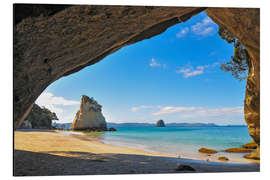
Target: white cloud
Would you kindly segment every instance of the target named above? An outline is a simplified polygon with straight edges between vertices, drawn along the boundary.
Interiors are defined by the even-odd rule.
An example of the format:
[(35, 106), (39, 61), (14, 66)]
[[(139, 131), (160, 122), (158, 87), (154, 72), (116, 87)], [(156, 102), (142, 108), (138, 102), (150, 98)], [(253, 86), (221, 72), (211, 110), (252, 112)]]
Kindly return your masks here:
[(75, 114), (78, 109), (80, 103), (79, 101), (69, 100), (68, 100), (63, 97), (59, 97), (55, 96), (51, 93), (47, 92), (43, 93), (38, 97), (38, 98), (35, 103), (42, 107), (44, 106), (53, 112), (55, 112), (57, 116), (61, 122), (69, 122), (74, 118)]
[(152, 57), (150, 64), (148, 64), (152, 67), (160, 67), (162, 65), (158, 63), (157, 62), (154, 58), (153, 59)]
[(159, 111), (153, 112), (152, 111), (152, 115), (157, 115), (170, 114), (179, 112), (192, 111), (196, 109), (195, 107), (180, 107), (166, 106), (167, 107), (163, 107), (158, 110)]
[(135, 112), (143, 109), (148, 109), (155, 108), (155, 106), (150, 106), (142, 105), (137, 107), (133, 107), (132, 106), (131, 111)]
[(179, 32), (176, 34), (176, 37), (179, 38), (183, 37), (189, 32), (189, 28), (187, 27), (184, 28)]
[(204, 36), (211, 34), (214, 30), (214, 28), (212, 27), (206, 27), (206, 28), (202, 30), (199, 34), (203, 35)]
[(193, 76), (199, 75), (204, 73), (204, 71), (205, 67), (203, 66), (197, 66), (194, 70), (194, 67), (190, 66), (186, 67), (188, 68), (182, 68), (176, 71), (176, 73), (182, 73), (186, 79), (187, 78)]
[(202, 22), (202, 24), (206, 25), (213, 24), (215, 23), (208, 17), (205, 17)]
[(205, 69), (209, 68), (213, 68), (220, 64), (219, 62), (215, 62), (215, 63), (208, 65), (198, 66), (194, 68), (193, 66), (189, 65), (188, 65), (185, 67), (183, 67), (176, 71), (176, 73), (181, 74), (183, 74), (185, 78), (189, 78), (189, 77), (203, 74), (205, 71)]
[(243, 107), (225, 107), (227, 108), (222, 108), (208, 109), (204, 109), (206, 108), (199, 109), (196, 111), (194, 115), (207, 116), (219, 116), (224, 115), (239, 114), (243, 113)]
[(65, 105), (63, 106), (72, 105), (76, 105), (81, 103), (78, 101), (68, 100), (62, 97), (57, 97), (55, 96), (51, 93), (42, 93), (35, 102), (39, 105), (45, 106), (49, 104), (56, 105)]
[(204, 18), (201, 22), (197, 22), (196, 24), (191, 27), (191, 31), (197, 35), (206, 36), (213, 34), (214, 30), (215, 30), (214, 25), (215, 23), (208, 17)]
[(76, 114), (79, 109), (79, 107), (73, 107), (69, 109), (66, 109), (64, 108), (62, 113), (58, 113), (57, 116), (60, 119), (56, 122), (59, 123), (68, 123), (72, 122)]
[(231, 107), (219, 108), (215, 108), (209, 109), (211, 108), (195, 107), (179, 107), (171, 106), (167, 106), (161, 108), (157, 111), (151, 113), (151, 114), (156, 116), (159, 115), (172, 114), (176, 113), (180, 113), (180, 116), (183, 118), (202, 117), (216, 117), (228, 115), (242, 115), (243, 113), (243, 107)]
[(154, 58), (152, 58), (149, 65), (152, 67), (160, 67), (165, 68), (168, 66), (165, 64), (161, 64), (157, 62)]

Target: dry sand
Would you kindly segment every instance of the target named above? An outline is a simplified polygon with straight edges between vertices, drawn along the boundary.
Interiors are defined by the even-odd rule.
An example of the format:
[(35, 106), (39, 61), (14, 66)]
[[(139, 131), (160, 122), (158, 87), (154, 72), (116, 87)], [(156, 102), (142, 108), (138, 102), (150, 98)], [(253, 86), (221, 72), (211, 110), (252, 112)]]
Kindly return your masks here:
[(110, 145), (108, 145), (100, 142), (94, 137), (76, 134), (71, 134), (66, 132), (69, 136), (65, 135), (65, 132), (59, 133), (55, 131), (41, 130), (32, 130), (28, 131), (14, 131), (14, 176), (26, 176), (59, 175), (75, 175), (108, 174), (133, 174), (156, 173), (176, 173), (189, 172), (187, 171), (177, 171), (175, 170), (179, 164), (192, 166), (198, 172), (250, 172), (259, 171), (259, 164), (237, 164), (227, 163), (207, 162), (198, 160), (184, 159), (180, 159), (175, 157), (162, 154), (154, 154), (142, 151), (137, 149)]

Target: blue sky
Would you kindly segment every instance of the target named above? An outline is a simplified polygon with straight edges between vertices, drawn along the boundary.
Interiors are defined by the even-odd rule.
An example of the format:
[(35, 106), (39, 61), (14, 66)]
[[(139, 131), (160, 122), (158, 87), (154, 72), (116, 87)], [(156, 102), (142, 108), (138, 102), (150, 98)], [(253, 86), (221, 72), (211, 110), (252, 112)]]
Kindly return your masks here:
[(103, 114), (108, 122), (147, 122), (151, 123), (155, 122), (159, 119), (163, 119), (167, 122), (195, 122), (225, 124), (244, 124), (243, 110), (243, 106), (245, 87), (245, 81), (240, 82), (233, 78), (230, 73), (225, 73), (219, 69), (220, 64), (228, 61), (233, 54), (233, 46), (220, 38), (217, 32), (219, 27), (203, 12), (184, 23), (178, 24), (170, 28), (166, 32), (154, 37), (123, 48), (116, 52), (108, 56), (98, 63), (82, 70), (67, 77), (62, 78), (49, 86), (41, 95), (35, 103), (46, 107), (57, 113), (60, 120), (59, 122), (72, 122), (76, 112), (79, 108), (80, 99), (82, 94), (95, 98), (103, 107)]

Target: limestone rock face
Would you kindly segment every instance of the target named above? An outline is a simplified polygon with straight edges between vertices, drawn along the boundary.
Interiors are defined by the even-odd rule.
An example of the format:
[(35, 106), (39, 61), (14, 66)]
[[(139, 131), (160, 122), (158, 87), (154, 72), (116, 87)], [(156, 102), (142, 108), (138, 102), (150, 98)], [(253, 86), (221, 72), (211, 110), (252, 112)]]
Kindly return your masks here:
[(157, 127), (165, 127), (165, 124), (163, 120), (159, 120), (158, 122), (157, 120)]
[(81, 102), (79, 111), (77, 112), (72, 124), (71, 127), (72, 130), (107, 130), (107, 125), (104, 117), (102, 114), (102, 106), (97, 103), (93, 98), (89, 98), (88, 96), (83, 95), (81, 99)]

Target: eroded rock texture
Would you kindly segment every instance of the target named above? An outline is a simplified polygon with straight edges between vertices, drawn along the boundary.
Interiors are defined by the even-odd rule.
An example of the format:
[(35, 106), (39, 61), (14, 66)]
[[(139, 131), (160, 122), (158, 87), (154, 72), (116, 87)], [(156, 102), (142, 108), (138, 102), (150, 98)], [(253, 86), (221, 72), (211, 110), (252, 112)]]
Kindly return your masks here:
[(257, 158), (260, 156), (260, 92), (260, 10), (253, 8), (254, 9), (245, 8), (241, 9), (237, 8), (208, 8), (206, 11), (209, 16), (218, 24), (225, 27), (229, 31), (240, 40), (242, 44), (246, 47), (251, 58), (249, 73), (246, 86), (246, 92), (244, 105), (244, 109), (245, 119), (248, 126), (250, 135), (258, 145), (257, 151), (253, 153), (254, 157)]
[[(169, 27), (177, 23), (188, 20), (192, 16), (206, 9), (198, 7), (147, 7), (125, 6), (63, 6), (55, 8), (51, 6), (39, 9), (40, 7), (30, 9), (27, 15), (23, 15), (25, 8), (19, 8), (16, 4), (17, 8), (15, 15), (14, 40), (14, 128), (19, 127), (25, 117), (31, 109), (32, 105), (36, 99), (49, 84), (62, 77), (78, 71), (87, 66), (94, 64), (122, 47), (159, 34), (163, 32)], [(225, 27), (245, 45), (251, 57), (250, 70), (246, 88), (245, 111), (245, 118), (252, 136), (258, 145), (260, 142), (260, 123), (259, 119), (260, 103), (259, 99), (260, 93), (260, 85), (259, 81), (260, 77), (260, 43), (259, 39), (260, 27), (260, 18), (259, 9), (219, 8), (208, 8), (206, 11), (211, 18), (218, 24)]]
[(83, 95), (81, 99), (81, 102), (79, 111), (77, 112), (72, 124), (70, 128), (73, 130), (107, 130), (107, 125), (104, 117), (102, 113), (102, 106), (97, 103), (93, 98), (89, 98), (88, 96)]

